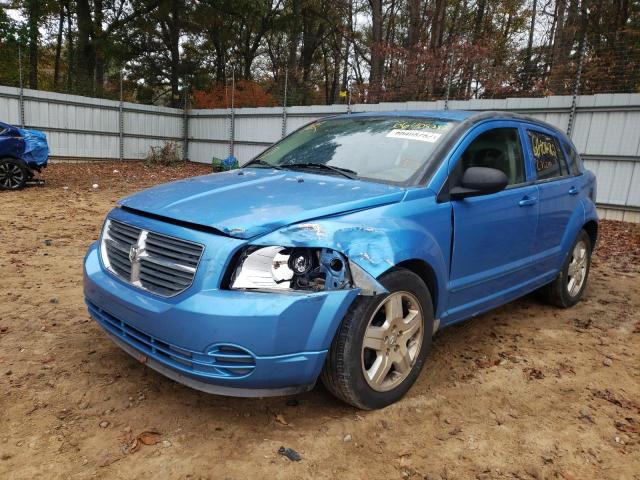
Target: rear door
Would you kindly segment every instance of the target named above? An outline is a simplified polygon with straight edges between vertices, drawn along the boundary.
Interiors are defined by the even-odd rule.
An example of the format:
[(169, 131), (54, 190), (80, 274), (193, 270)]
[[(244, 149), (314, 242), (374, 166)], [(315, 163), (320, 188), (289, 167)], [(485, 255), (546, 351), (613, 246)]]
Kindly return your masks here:
[(534, 173), (539, 193), (539, 220), (533, 248), (533, 254), (537, 259), (534, 271), (536, 275), (542, 275), (558, 269), (564, 259), (561, 256), (561, 243), (571, 217), (577, 207), (580, 200), (580, 191), (582, 185), (580, 172), (573, 166), (569, 167), (564, 151), (557, 135), (551, 130), (536, 126), (527, 126), (526, 130), (527, 152), (531, 159), (534, 169)]
[(525, 287), (531, 278), (528, 270), (538, 219), (538, 197), (537, 186), (530, 181), (531, 171), (525, 160), (523, 132), (516, 121), (499, 121), (478, 126), (469, 136), (454, 155), (450, 164), (449, 187), (457, 185), (465, 169), (474, 166), (494, 167), (502, 170), (510, 180), (507, 188), (501, 192), (457, 200), (452, 200), (454, 231), (449, 290), (448, 322), (456, 321), (505, 302)]

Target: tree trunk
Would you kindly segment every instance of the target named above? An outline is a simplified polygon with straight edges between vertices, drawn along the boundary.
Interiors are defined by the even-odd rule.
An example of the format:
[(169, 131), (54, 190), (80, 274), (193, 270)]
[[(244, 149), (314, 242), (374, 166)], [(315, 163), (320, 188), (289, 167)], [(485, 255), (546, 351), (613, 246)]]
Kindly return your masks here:
[[(349, 8), (348, 27), (349, 37), (345, 40), (344, 63), (344, 67), (342, 73), (341, 90), (346, 92), (348, 88), (349, 80), (349, 72), (348, 74), (349, 66), (350, 44), (353, 37), (353, 0), (349, 0)], [(349, 95), (348, 91), (346, 95)]]
[(372, 103), (378, 102), (381, 96), (382, 88), (382, 82), (384, 63), (384, 57), (382, 41), (383, 35), (383, 27), (382, 0), (368, 0), (372, 10), (372, 36), (370, 48), (371, 54), (371, 63), (369, 85), (369, 102)]
[(73, 38), (72, 17), (72, 13), (70, 9), (69, 1), (65, 1), (65, 6), (67, 18), (67, 66), (66, 89), (67, 93), (71, 92), (72, 88), (72, 71), (74, 71), (74, 42)]
[(531, 18), (530, 22), (529, 33), (526, 51), (526, 56), (523, 68), (523, 87), (528, 90), (531, 86), (532, 72), (532, 65), (533, 41), (534, 38), (537, 4), (537, 0), (533, 0)]
[(40, 18), (42, 14), (41, 9), (40, 0), (28, 0), (26, 3), (28, 18), (28, 35), (29, 41), (28, 45), (29, 61), (29, 87), (32, 89), (38, 89), (38, 45), (40, 36), (39, 33), (39, 26)]
[(310, 100), (311, 90), (311, 74), (314, 63), (314, 56), (321, 42), (320, 41), (324, 33), (325, 23), (319, 23), (317, 13), (312, 6), (306, 4), (302, 11), (303, 25), (301, 58), (300, 60), (302, 71), (302, 97), (301, 101), (303, 105), (308, 105)]
[(298, 49), (300, 42), (302, 27), (302, 23), (299, 19), (301, 18), (301, 0), (291, 0), (293, 22), (288, 41), (288, 50), (287, 63), (286, 67), (288, 71), (288, 88), (291, 93), (289, 97), (292, 102), (297, 102), (299, 99), (299, 79), (297, 65), (298, 61)]
[(94, 0), (94, 25), (93, 34), (95, 54), (95, 64), (94, 79), (95, 85), (94, 89), (97, 96), (102, 98), (104, 89), (104, 83), (106, 54), (104, 50), (104, 43), (103, 20), (104, 19), (103, 4), (103, 0)]
[(421, 10), (421, 0), (409, 0), (408, 7), (409, 22), (407, 40), (407, 46), (408, 54), (407, 59), (406, 84), (410, 86), (413, 94), (417, 94), (420, 92), (415, 88), (418, 87), (417, 77), (418, 63), (417, 59), (418, 53), (418, 48), (420, 40)]
[(223, 41), (219, 33), (221, 31), (217, 29), (213, 32), (214, 40), (214, 46), (216, 53), (215, 66), (216, 64), (216, 82), (219, 83), (226, 84), (226, 49), (224, 45), (223, 46)]
[[(485, 18), (486, 0), (478, 0), (478, 5), (474, 21), (474, 25), (472, 35), (473, 45), (478, 43), (482, 34), (482, 26)], [(475, 63), (472, 59), (467, 67), (465, 75), (466, 91), (465, 93), (467, 98), (470, 98), (472, 93), (472, 86), (475, 69)]]
[(442, 34), (444, 27), (444, 23), (446, 7), (446, 0), (435, 0), (435, 5), (432, 24), (431, 35), (429, 46), (432, 51), (435, 51), (440, 46), (441, 42)]
[(53, 86), (54, 90), (57, 90), (59, 82), (60, 76), (60, 70), (61, 58), (63, 35), (65, 16), (65, 8), (63, 3), (61, 1), (60, 6), (59, 15), (58, 30), (56, 40), (55, 58), (54, 65), (54, 71)]
[(556, 33), (554, 38), (553, 47), (552, 67), (550, 72), (549, 87), (552, 93), (556, 94), (571, 93), (567, 90), (570, 84), (570, 74), (567, 68), (571, 51), (574, 45), (578, 13), (578, 0), (571, 0), (567, 9), (567, 0), (558, 0)]
[(76, 14), (77, 20), (77, 58), (76, 65), (78, 92), (82, 94), (89, 95), (93, 93), (93, 79), (95, 64), (95, 51), (92, 39), (93, 21), (89, 4), (89, 0), (76, 0), (77, 10)]
[(180, 25), (180, 4), (179, 0), (173, 0), (171, 6), (171, 16), (169, 29), (170, 43), (170, 51), (171, 61), (170, 74), (171, 92), (172, 96), (170, 106), (176, 108), (180, 106), (179, 78), (180, 74), (180, 59), (179, 42), (181, 30)]

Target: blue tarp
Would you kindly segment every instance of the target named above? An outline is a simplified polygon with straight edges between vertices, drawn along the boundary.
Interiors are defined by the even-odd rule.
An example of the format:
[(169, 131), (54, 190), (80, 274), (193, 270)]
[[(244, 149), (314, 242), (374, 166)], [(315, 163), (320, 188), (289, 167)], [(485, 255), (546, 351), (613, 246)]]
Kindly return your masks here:
[(18, 158), (23, 160), (32, 168), (38, 169), (45, 166), (47, 163), (49, 152), (46, 135), (40, 131), (23, 129), (0, 122), (0, 158)]
[(24, 149), (22, 155), (24, 161), (31, 166), (35, 166), (42, 167), (46, 165), (49, 154), (49, 150), (46, 135), (42, 132), (34, 130), (17, 129), (24, 140)]

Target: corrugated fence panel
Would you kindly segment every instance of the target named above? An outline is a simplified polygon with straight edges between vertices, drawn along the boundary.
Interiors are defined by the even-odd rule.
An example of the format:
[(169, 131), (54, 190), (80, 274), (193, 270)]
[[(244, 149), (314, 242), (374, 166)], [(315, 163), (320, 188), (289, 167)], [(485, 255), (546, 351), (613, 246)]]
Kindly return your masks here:
[(0, 121), (11, 124), (18, 125), (20, 122), (19, 105), (18, 97), (19, 93), (19, 89), (11, 87), (0, 86)]
[[(26, 127), (41, 130), (47, 134), (52, 157), (70, 157), (108, 159), (117, 159), (120, 155), (120, 104), (116, 101), (24, 89), (24, 114)], [(130, 103), (123, 103), (123, 141), (124, 159), (140, 159), (145, 157), (151, 146), (161, 146), (168, 140), (182, 142), (184, 119), (183, 110), (152, 106), (146, 106)], [(0, 120), (15, 124), (20, 124), (19, 107), (19, 89), (0, 86)]]
[(189, 159), (196, 162), (207, 163), (211, 162), (213, 157), (220, 158), (226, 158), (229, 154), (229, 149), (230, 129), (231, 125), (230, 118), (230, 110), (224, 109), (204, 109), (202, 110), (190, 110), (189, 115)]
[(143, 110), (124, 110), (124, 131), (129, 135), (145, 136), (151, 138), (156, 137), (160, 137), (164, 139), (178, 140), (182, 141), (183, 133), (183, 116), (172, 112)]
[(203, 163), (210, 163), (214, 157), (221, 159), (226, 158), (229, 154), (229, 148), (228, 144), (190, 141), (189, 148), (189, 157), (191, 161)]
[(626, 205), (633, 206), (640, 206), (640, 162), (634, 162), (634, 170), (631, 179)]
[[(577, 97), (577, 108), (573, 126), (572, 139), (580, 153), (584, 156), (586, 165), (598, 175), (598, 201), (608, 217), (640, 218), (640, 103), (640, 94), (599, 94)], [(47, 132), (52, 156), (90, 158), (120, 158), (120, 104), (116, 101), (24, 89), (25, 125)], [(224, 158), (230, 153), (231, 109), (189, 110), (186, 125), (184, 110), (124, 103), (122, 118), (124, 159), (144, 159), (152, 146), (160, 146), (169, 140), (183, 145), (184, 128), (188, 127), (190, 160), (209, 163), (213, 157)], [(241, 164), (254, 157), (282, 136), (283, 122), (283, 107), (236, 109), (234, 119), (234, 152)], [(569, 123), (572, 101), (571, 96), (553, 96), (542, 98), (527, 98), (452, 100), (448, 102), (449, 109), (484, 110), (503, 110), (528, 114), (566, 131)], [(329, 116), (347, 113), (347, 105), (295, 106), (286, 108), (286, 130), (287, 134), (314, 120)], [(445, 101), (425, 101), (351, 105), (352, 113), (401, 110), (444, 110)], [(15, 124), (20, 124), (19, 89), (0, 86), (0, 121)], [(615, 213), (626, 208), (624, 214)]]
[(235, 138), (238, 143), (247, 142), (266, 142), (273, 143), (281, 138), (282, 126), (282, 122), (281, 111), (277, 113), (278, 117), (273, 115), (277, 112), (268, 112), (254, 113), (246, 111), (248, 110), (264, 110), (262, 109), (241, 109), (235, 117), (234, 128)]
[(107, 158), (118, 158), (119, 150), (118, 136), (112, 136), (49, 131), (47, 136), (50, 147), (51, 154), (58, 157)]

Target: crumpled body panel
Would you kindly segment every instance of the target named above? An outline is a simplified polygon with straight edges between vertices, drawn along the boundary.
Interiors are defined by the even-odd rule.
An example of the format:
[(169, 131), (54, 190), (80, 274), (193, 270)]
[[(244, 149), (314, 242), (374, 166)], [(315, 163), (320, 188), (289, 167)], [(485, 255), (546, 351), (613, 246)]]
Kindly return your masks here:
[(34, 130), (22, 129), (5, 124), (0, 123), (0, 158), (11, 158), (23, 160), (30, 168), (37, 169), (44, 167), (47, 163), (49, 154), (49, 149), (46, 136), (43, 132)]

